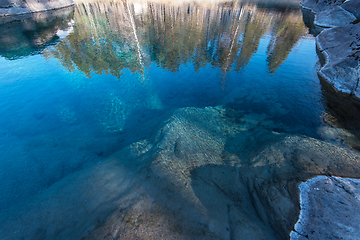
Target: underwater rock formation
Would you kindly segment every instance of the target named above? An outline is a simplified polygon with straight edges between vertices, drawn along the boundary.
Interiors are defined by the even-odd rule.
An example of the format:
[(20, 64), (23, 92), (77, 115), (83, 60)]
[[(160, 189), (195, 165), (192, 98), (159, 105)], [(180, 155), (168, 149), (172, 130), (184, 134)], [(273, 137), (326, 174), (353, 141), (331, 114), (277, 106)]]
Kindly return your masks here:
[(1, 219), (0, 239), (21, 239), (25, 237), (40, 239), (213, 239), (287, 239), (298, 218), (300, 209), (298, 184), (317, 175), (329, 175), (349, 177), (359, 176), (360, 172), (359, 164), (360, 154), (354, 151), (310, 138), (274, 132), (275, 124), (263, 115), (245, 114), (221, 107), (209, 107), (205, 108), (185, 108), (176, 110), (168, 119), (159, 124), (157, 134), (150, 139), (145, 139), (131, 144), (103, 161), (69, 175), (41, 192), (26, 203), (13, 206)]
[(324, 65), (319, 72), (319, 76), (324, 79), (334, 87), (337, 91), (356, 96), (358, 98), (360, 98), (360, 92), (358, 88), (360, 72), (360, 40), (359, 1), (353, 0), (346, 1), (342, 0), (337, 0), (333, 1), (327, 0), (304, 0), (301, 2), (303, 9), (309, 10), (316, 16), (313, 18), (313, 25), (317, 28), (328, 28), (320, 33), (317, 37), (317, 46), (319, 53)]
[(71, 6), (75, 5), (74, 4), (73, 0), (0, 0), (0, 17), (5, 17), (15, 15), (17, 15), (33, 13), (46, 11), (59, 9)]

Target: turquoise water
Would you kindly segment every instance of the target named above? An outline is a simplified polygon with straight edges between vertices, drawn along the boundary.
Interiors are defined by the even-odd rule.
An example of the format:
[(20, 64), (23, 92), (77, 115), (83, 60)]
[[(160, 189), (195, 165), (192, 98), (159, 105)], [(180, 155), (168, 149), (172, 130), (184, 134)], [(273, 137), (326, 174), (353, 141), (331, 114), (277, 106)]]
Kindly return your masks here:
[[(77, 4), (74, 9), (51, 20), (49, 26), (44, 26), (35, 19), (27, 19), (3, 24), (2, 29), (14, 29), (1, 37), (0, 62), (0, 156), (0, 203), (3, 216), (20, 214), (28, 210), (16, 206), (25, 206), (27, 201), (66, 177), (100, 163), (130, 144), (146, 139), (154, 139), (160, 127), (175, 110), (188, 107), (203, 108), (220, 106), (241, 115), (255, 115), (264, 121), (271, 122), (269, 129), (275, 132), (301, 135), (322, 139), (327, 137), (319, 129), (325, 126), (323, 117), (328, 115), (321, 85), (316, 73), (320, 65), (315, 49), (315, 38), (308, 34), (299, 8), (282, 8), (258, 6), (249, 4), (239, 5), (214, 4), (209, 6), (181, 4), (177, 5), (146, 4), (117, 2), (113, 4), (105, 3)], [(35, 30), (25, 30), (29, 24), (35, 25)], [(5, 238), (13, 235), (3, 232)]]

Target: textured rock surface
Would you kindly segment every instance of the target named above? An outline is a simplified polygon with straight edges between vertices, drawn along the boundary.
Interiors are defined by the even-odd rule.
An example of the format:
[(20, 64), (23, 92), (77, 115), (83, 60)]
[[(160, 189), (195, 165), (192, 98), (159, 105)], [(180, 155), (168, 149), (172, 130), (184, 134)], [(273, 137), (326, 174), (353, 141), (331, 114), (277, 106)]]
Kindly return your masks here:
[(324, 55), (326, 62), (319, 72), (319, 75), (332, 84), (336, 89), (338, 91), (354, 95), (359, 98), (360, 96), (360, 92), (358, 88), (360, 73), (360, 23), (355, 24), (348, 24), (341, 27), (325, 30), (317, 36), (317, 46), (320, 53)]
[(339, 6), (335, 6), (330, 8), (329, 8), (316, 14), (314, 24), (321, 27), (328, 28), (343, 26), (343, 25), (348, 24), (356, 20), (356, 17), (351, 13), (343, 9), (343, 8)]
[(327, 9), (332, 8), (332, 7), (341, 5), (346, 0), (302, 0), (301, 5), (304, 8), (310, 10), (314, 13), (316, 14), (326, 10)]
[(356, 179), (322, 176), (318, 176), (300, 184), (301, 211), (299, 219), (295, 226), (295, 230), (291, 234), (291, 239), (297, 240), (310, 239), (357, 239), (360, 235), (360, 180)]
[(355, 17), (359, 19), (360, 17), (360, 1), (357, 1), (353, 0), (351, 1), (347, 1), (342, 4), (341, 7), (346, 10), (355, 15)]
[(25, 14), (45, 11), (58, 9), (71, 6), (75, 4), (73, 0), (24, 0), (26, 1), (20, 0), (0, 0), (0, 17), (4, 17), (14, 15)]
[(272, 122), (260, 115), (246, 115), (219, 107), (202, 109), (196, 108), (179, 109), (159, 126), (157, 134), (153, 139), (143, 140), (132, 144), (98, 164), (71, 174), (40, 193), (26, 203), (14, 206), (15, 209), (6, 209), (11, 213), (0, 220), (0, 239), (79, 239), (83, 237), (87, 239), (268, 239), (288, 239), (291, 231), (299, 216), (299, 198), (298, 183), (317, 175), (332, 175), (350, 177), (360, 177), (360, 155), (356, 152), (314, 139), (276, 133), (270, 130), (274, 127)]
[[(317, 47), (324, 65), (319, 72), (320, 77), (324, 79), (334, 87), (339, 92), (354, 95), (360, 99), (360, 93), (358, 88), (360, 73), (360, 25), (359, 21), (360, 9), (360, 4), (358, 0), (350, 0), (346, 1), (342, 0), (303, 0), (301, 4), (303, 8), (309, 10), (316, 15), (312, 18), (305, 13), (307, 24), (314, 34), (320, 33), (317, 37)], [(314, 23), (310, 23), (311, 19), (314, 19)], [(324, 30), (320, 28), (331, 28)]]

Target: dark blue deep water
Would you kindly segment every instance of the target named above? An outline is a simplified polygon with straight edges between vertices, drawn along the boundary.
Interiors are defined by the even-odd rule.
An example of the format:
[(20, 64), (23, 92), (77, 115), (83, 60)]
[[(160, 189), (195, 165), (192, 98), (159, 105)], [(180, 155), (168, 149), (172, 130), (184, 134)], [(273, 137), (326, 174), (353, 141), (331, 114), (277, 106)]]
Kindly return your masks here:
[[(74, 8), (64, 9), (57, 13), (46, 13), (25, 18), (4, 20), (0, 27), (0, 214), (7, 220), (9, 215), (26, 214), (26, 202), (69, 175), (97, 164), (130, 144), (145, 139), (153, 139), (159, 127), (177, 109), (191, 107), (202, 108), (219, 106), (243, 114), (255, 114), (272, 123), (271, 130), (276, 132), (303, 135), (324, 140), (327, 136), (319, 130), (325, 126), (324, 119), (329, 115), (317, 71), (320, 66), (316, 52), (315, 39), (304, 25), (300, 8), (294, 5), (274, 6), (235, 3), (205, 4), (185, 4), (165, 5), (158, 3), (147, 4), (118, 2), (111, 3), (95, 1), (91, 3), (78, 3)], [(5, 238), (13, 235), (3, 232)], [(39, 237), (25, 239), (46, 239)]]

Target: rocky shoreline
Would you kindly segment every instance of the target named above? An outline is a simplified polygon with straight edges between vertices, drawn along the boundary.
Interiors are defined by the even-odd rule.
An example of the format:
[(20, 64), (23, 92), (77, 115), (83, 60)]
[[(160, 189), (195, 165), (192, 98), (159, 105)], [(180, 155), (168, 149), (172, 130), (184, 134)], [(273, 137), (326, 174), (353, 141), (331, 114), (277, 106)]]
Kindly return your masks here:
[[(347, 121), (354, 123), (354, 116), (359, 108), (360, 91), (358, 87), (360, 74), (360, 1), (354, 0), (303, 0), (301, 4), (305, 23), (310, 29), (310, 33), (316, 36), (316, 45), (321, 67), (318, 73), (321, 83), (331, 88), (332, 110), (348, 117)], [(332, 173), (308, 179), (299, 185), (300, 197), (300, 216), (289, 237), (294, 240), (317, 239), (355, 239), (359, 234), (360, 230), (356, 223), (358, 222), (359, 200), (359, 180), (346, 178), (334, 177)]]
[[(312, 32), (316, 35), (318, 53), (323, 66), (318, 73), (319, 77), (326, 80), (337, 92), (344, 93), (354, 97), (358, 101), (360, 97), (360, 89), (358, 89), (360, 70), (360, 2), (355, 0), (303, 0), (301, 4), (304, 11), (304, 20), (307, 24)], [(306, 11), (311, 12), (310, 16)]]

